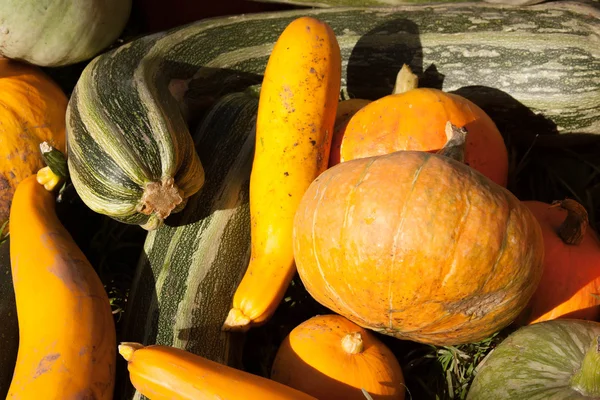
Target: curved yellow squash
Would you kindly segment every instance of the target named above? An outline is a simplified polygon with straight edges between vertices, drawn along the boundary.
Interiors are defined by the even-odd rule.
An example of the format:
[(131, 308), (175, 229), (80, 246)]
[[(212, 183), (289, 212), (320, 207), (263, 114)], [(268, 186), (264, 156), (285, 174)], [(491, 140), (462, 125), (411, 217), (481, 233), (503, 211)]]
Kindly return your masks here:
[(36, 175), (31, 175), (19, 184), (14, 196), (10, 216), (12, 226), (11, 230), (10, 253), (19, 328), (19, 347), (16, 365), (7, 399), (77, 400), (81, 399), (110, 400), (113, 395), (116, 348), (116, 333), (109, 300), (102, 284), (94, 269), (56, 216), (54, 195), (37, 182)]
[(248, 268), (234, 296), (232, 308), (224, 324), (224, 330), (243, 331), (267, 321), (278, 306), (295, 272), (292, 242), (293, 219), (298, 205), (305, 191), (315, 178), (327, 168), (341, 82), (341, 58), (339, 45), (332, 29), (328, 24), (311, 17), (300, 17), (291, 22), (278, 38), (267, 64), (260, 94), (256, 128), (256, 145), (250, 181), (251, 255)]

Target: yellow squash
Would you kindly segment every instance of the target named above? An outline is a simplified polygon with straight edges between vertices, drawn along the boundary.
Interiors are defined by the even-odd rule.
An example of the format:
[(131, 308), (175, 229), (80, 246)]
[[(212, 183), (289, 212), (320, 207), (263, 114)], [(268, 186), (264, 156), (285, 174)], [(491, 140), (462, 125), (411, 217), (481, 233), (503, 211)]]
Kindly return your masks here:
[(261, 89), (256, 129), (256, 144), (250, 182), (251, 256), (247, 271), (234, 296), (232, 308), (223, 327), (226, 330), (247, 330), (250, 326), (264, 323), (272, 314), (281, 300), (295, 271), (292, 243), (292, 230), (294, 214), (304, 193), (313, 180), (327, 168), (341, 81), (341, 62), (340, 49), (334, 33), (329, 25), (311, 17), (301, 17), (291, 22), (280, 35), (269, 58)]
[(71, 400), (80, 399), (111, 400), (113, 395), (116, 348), (116, 333), (109, 300), (102, 284), (94, 269), (56, 216), (54, 195), (37, 182), (36, 175), (32, 175), (20, 182), (15, 193), (10, 213), (11, 225), (10, 253), (19, 328), (19, 347), (15, 370), (7, 398), (23, 400), (35, 399), (56, 400)]
[(175, 347), (159, 345), (144, 346), (138, 343), (126, 343), (119, 345), (119, 351), (128, 363), (128, 368), (133, 386), (141, 393), (152, 400), (189, 400), (193, 399), (246, 400), (317, 400), (311, 396), (271, 380), (223, 365)]
[[(58, 85), (54, 82), (37, 67), (0, 57), (0, 228), (8, 220), (12, 198), (19, 182), (25, 178), (36, 173), (44, 164), (39, 148), (40, 142), (47, 141), (54, 147), (63, 152), (65, 151), (65, 119), (67, 104), (67, 98)], [(6, 226), (4, 232), (9, 232)]]

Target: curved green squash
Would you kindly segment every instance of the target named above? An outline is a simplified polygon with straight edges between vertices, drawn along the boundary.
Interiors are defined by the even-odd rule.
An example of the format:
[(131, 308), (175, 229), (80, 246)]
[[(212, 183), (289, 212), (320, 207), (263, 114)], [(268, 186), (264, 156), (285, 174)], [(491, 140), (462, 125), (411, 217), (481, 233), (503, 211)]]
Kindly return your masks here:
[(557, 400), (600, 399), (600, 323), (591, 321), (560, 319), (534, 324), (521, 328), (512, 334), (487, 355), (477, 368), (476, 374), (467, 396), (467, 400)]
[[(111, 61), (112, 57), (98, 57), (89, 63), (79, 80), (70, 98), (67, 113), (67, 148), (69, 173), (74, 187), (84, 203), (92, 210), (128, 224), (138, 224), (149, 230), (157, 229), (170, 214), (183, 210), (189, 197), (197, 192), (204, 184), (204, 170), (195, 150), (185, 121), (167, 87), (156, 82), (163, 67), (160, 62), (146, 61), (139, 65), (128, 79), (120, 81), (104, 75), (102, 79), (97, 78), (98, 74), (111, 73), (111, 67), (104, 64)], [(107, 79), (111, 79), (120, 88), (109, 86)]]
[[(148, 234), (126, 309), (122, 340), (175, 346), (224, 364), (235, 365), (241, 355), (240, 335), (222, 332), (221, 327), (228, 313), (234, 292), (246, 269), (250, 254), (249, 183), (254, 148), (256, 115), (259, 101), (255, 95), (244, 93), (231, 93), (223, 96), (206, 115), (194, 138), (197, 148), (206, 168), (207, 178), (204, 187), (190, 199), (184, 211), (168, 220), (161, 228)], [(120, 399), (131, 398), (130, 387), (127, 383), (120, 391)]]
[(40, 0), (3, 0), (0, 4), (0, 54), (10, 58), (23, 60), (36, 65), (52, 67), (67, 65), (90, 59), (115, 41), (124, 29), (130, 15), (132, 0), (96, 0), (74, 1)]
[(9, 252), (9, 239), (0, 244), (0, 345), (0, 398), (5, 398), (7, 394), (12, 378), (17, 356), (19, 340), (19, 333), (14, 291), (11, 270)]

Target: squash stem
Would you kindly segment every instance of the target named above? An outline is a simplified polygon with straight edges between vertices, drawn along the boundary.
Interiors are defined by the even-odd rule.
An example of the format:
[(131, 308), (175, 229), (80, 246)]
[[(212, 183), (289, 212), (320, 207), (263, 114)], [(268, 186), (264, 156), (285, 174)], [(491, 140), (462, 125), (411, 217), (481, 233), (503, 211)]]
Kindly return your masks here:
[(565, 244), (573, 245), (577, 245), (581, 243), (586, 233), (589, 223), (588, 214), (584, 206), (572, 199), (564, 199), (566, 200), (552, 202), (552, 206), (561, 208), (567, 210), (568, 213), (565, 219), (558, 229), (558, 234), (559, 236)]
[(353, 332), (355, 333), (350, 333), (344, 336), (341, 341), (342, 347), (345, 352), (352, 355), (362, 353), (364, 349), (364, 343), (361, 336), (360, 332)]
[(155, 218), (151, 218), (152, 222), (147, 223), (144, 228), (150, 230), (156, 229), (164, 219), (168, 217), (184, 200), (182, 191), (176, 185), (173, 178), (164, 179), (160, 182), (151, 182), (146, 184), (144, 190), (142, 197), (137, 209), (140, 212)]
[(587, 397), (592, 398), (600, 398), (600, 336), (597, 336), (594, 340), (591, 346), (586, 353), (582, 363), (581, 368), (571, 379), (571, 387)]
[(447, 141), (443, 148), (436, 153), (453, 159), (462, 163), (464, 163), (465, 157), (466, 140), (468, 133), (466, 129), (453, 125), (449, 120), (446, 125), (445, 130), (447, 137)]
[(122, 342), (118, 347), (118, 351), (121, 356), (127, 361), (130, 361), (135, 351), (139, 350), (145, 347), (142, 344), (134, 342)]
[(398, 74), (396, 79), (395, 86), (393, 90), (392, 94), (398, 94), (407, 92), (418, 87), (418, 79), (417, 75), (413, 73), (411, 69), (407, 64), (403, 64), (403, 65)]

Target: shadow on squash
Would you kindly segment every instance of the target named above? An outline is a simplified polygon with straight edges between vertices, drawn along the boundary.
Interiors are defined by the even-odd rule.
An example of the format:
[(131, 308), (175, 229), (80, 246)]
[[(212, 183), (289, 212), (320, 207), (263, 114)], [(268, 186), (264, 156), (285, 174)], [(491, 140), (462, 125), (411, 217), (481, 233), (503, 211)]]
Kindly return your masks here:
[(363, 35), (357, 42), (349, 55), (346, 73), (347, 90), (350, 97), (374, 100), (390, 94), (394, 87), (397, 74), (403, 64), (408, 64), (416, 75), (421, 77), (423, 70), (423, 54), (418, 25), (411, 20), (399, 18), (381, 24)]
[[(129, 296), (130, 299), (126, 306), (125, 313), (125, 318), (121, 332), (118, 332), (117, 338), (117, 342), (126, 341), (130, 341), (141, 343), (145, 345), (155, 344), (157, 339), (159, 316), (158, 309), (149, 314), (148, 311), (153, 307), (157, 307), (156, 281), (149, 261), (146, 255), (145, 251), (140, 251), (140, 259), (136, 271), (135, 283), (131, 289), (131, 295), (137, 290), (139, 290), (147, 295)], [(129, 373), (127, 369), (127, 362), (121, 357), (117, 357), (116, 370), (115, 391), (115, 398), (129, 399), (133, 398), (135, 390), (129, 378)], [(140, 326), (148, 327), (150, 329), (139, 329)]]
[(19, 333), (14, 291), (13, 286), (9, 249), (9, 240), (0, 245), (0, 350), (0, 398), (5, 398), (11, 383), (18, 351), (19, 339)]

